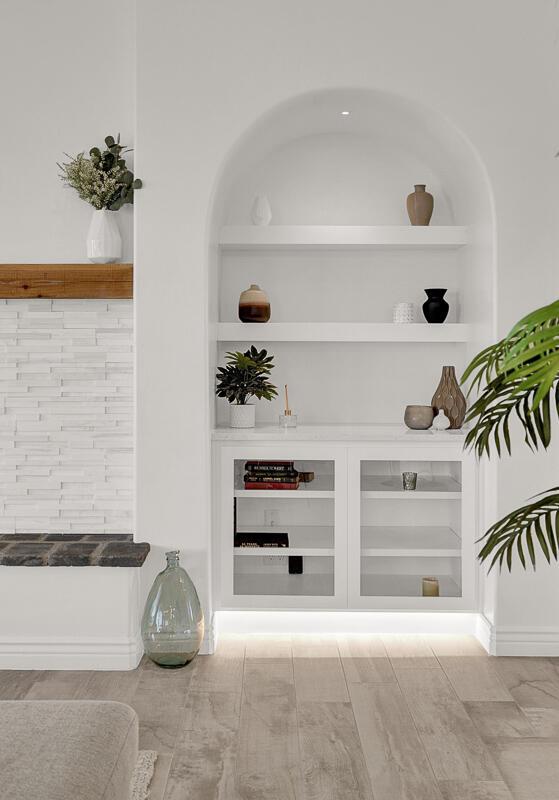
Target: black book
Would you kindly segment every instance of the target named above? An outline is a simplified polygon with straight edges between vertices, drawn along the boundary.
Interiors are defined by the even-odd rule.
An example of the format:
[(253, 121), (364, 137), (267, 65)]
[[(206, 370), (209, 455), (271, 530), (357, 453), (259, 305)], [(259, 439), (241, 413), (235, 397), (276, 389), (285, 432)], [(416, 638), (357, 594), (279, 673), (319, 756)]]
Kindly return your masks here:
[(263, 474), (267, 475), (277, 473), (294, 472), (294, 461), (247, 461), (245, 464), (245, 470), (253, 474)]
[(250, 472), (245, 473), (244, 478), (244, 482), (275, 482), (282, 483), (289, 482), (297, 482), (298, 474), (296, 471), (288, 471), (290, 472), (281, 473), (275, 472), (268, 475), (262, 473), (254, 474)]
[(236, 532), (234, 535), (234, 548), (251, 547), (287, 548), (289, 546), (288, 535), (286, 532)]

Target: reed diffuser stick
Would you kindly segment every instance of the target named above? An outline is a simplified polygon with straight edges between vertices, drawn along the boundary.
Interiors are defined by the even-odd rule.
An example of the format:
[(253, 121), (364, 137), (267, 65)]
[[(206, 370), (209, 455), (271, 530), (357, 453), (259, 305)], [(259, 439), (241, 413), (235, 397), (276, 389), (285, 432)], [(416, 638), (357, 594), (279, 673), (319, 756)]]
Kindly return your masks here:
[(285, 416), (290, 416), (292, 412), (289, 406), (288, 389), (288, 385), (286, 384), (284, 385), (285, 395)]

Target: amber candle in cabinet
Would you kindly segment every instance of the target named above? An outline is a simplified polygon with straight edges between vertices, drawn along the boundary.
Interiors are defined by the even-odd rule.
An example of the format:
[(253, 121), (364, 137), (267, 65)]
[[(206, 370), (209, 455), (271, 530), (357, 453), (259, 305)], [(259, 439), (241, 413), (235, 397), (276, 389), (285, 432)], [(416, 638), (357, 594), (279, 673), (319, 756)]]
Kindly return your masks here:
[(437, 578), (433, 577), (426, 577), (422, 579), (422, 595), (425, 597), (439, 597), (439, 582)]

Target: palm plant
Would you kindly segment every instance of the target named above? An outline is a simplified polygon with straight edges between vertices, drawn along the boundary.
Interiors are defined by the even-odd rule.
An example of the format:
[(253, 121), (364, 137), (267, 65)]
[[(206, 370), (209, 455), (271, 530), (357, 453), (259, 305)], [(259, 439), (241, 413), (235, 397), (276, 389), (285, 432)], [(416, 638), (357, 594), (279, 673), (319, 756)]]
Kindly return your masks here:
[[(559, 300), (533, 312), (519, 321), (505, 338), (479, 353), (466, 369), (462, 381), (471, 380), (470, 392), (480, 391), (466, 418), (473, 424), (466, 438), (466, 446), (473, 447), (478, 456), (490, 455), (493, 444), (500, 458), (503, 448), (510, 454), (512, 450), (510, 430), (511, 422), (518, 418), (523, 429), (525, 443), (534, 451), (550, 445), (552, 406), (559, 415)], [(559, 486), (539, 494), (527, 504), (513, 511), (490, 527), (480, 541), (484, 541), (479, 557), (482, 562), (490, 558), (490, 569), (498, 562), (500, 568), (505, 563), (510, 572), (515, 552), (525, 569), (528, 557), (534, 568), (536, 564), (536, 545), (540, 549), (548, 562), (559, 559)]]

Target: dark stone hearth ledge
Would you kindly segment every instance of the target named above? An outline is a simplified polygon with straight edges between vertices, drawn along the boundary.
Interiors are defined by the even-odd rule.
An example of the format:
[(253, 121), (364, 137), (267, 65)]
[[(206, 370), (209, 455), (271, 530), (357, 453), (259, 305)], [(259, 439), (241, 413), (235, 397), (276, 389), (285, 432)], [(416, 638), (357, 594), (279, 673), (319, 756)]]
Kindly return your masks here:
[(0, 566), (88, 566), (111, 567), (141, 567), (150, 551), (150, 544), (134, 542), (131, 534), (20, 534), (0, 534)]

